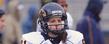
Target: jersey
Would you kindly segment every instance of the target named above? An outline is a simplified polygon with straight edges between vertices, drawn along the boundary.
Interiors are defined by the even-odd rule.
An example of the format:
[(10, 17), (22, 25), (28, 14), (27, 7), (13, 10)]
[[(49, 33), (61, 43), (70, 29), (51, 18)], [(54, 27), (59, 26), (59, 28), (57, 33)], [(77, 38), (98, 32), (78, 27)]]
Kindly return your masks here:
[[(42, 34), (40, 33), (42, 32), (32, 32), (30, 33), (25, 34), (21, 37), (23, 37), (22, 40), (22, 44), (52, 44), (52, 42), (48, 39), (45, 40)], [(70, 30), (66, 30), (67, 34), (67, 38), (65, 43), (68, 44), (82, 44), (83, 38), (83, 37), (82, 33), (76, 31)], [(59, 44), (62, 44), (62, 41), (60, 41)]]
[(73, 29), (74, 28), (73, 24), (74, 26), (73, 22), (74, 24), (74, 19), (72, 17), (70, 13), (66, 12), (68, 24), (69, 29)]

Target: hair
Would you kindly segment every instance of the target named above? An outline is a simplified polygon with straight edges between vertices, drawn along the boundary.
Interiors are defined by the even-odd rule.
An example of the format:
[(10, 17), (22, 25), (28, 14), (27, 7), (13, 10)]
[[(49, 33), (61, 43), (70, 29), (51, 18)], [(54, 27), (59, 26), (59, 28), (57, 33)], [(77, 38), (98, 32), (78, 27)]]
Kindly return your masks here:
[(17, 0), (11, 0), (8, 5), (7, 10), (7, 14), (8, 14), (12, 15), (15, 19), (15, 20), (19, 21), (20, 20), (19, 11), (18, 7), (19, 3)]
[(67, 38), (67, 32), (66, 31), (62, 33), (63, 34), (58, 37), (61, 39), (62, 43), (65, 43)]
[(4, 31), (3, 40), (3, 44), (20, 44), (21, 34), (20, 26), (19, 25), (16, 21), (16, 19), (15, 21), (11, 15), (6, 15), (5, 17), (4, 15), (5, 22), (6, 26), (5, 24)]

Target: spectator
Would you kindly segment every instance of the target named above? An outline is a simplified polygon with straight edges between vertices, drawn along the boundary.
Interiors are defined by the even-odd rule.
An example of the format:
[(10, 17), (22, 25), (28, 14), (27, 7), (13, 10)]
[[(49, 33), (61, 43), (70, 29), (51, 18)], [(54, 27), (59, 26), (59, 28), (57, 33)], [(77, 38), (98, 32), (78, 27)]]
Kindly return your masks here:
[(103, 8), (103, 2), (100, 0), (90, 0), (86, 9), (84, 13), (83, 18), (79, 21), (77, 25), (77, 29), (76, 30), (81, 32), (82, 34), (83, 32), (83, 36), (84, 34), (86, 44), (104, 44), (104, 40), (103, 37), (100, 26), (99, 21), (100, 23), (101, 18), (99, 17), (101, 12)]
[(5, 22), (4, 20), (5, 25), (4, 28), (3, 32), (4, 30), (3, 35), (4, 33), (3, 38), (3, 44), (20, 44), (21, 36), (21, 29), (19, 23), (10, 15), (5, 15), (4, 18)]
[[(22, 23), (22, 26), (23, 34), (28, 33), (33, 31), (37, 31), (36, 30), (36, 25), (35, 26), (36, 23), (37, 20), (36, 19), (37, 15), (36, 17), (38, 9), (33, 5), (31, 7), (30, 5), (30, 9), (29, 7), (27, 18), (26, 16)], [(32, 21), (34, 20), (34, 22)], [(33, 29), (34, 27), (35, 29)], [(35, 23), (35, 24), (33, 24), (34, 23)]]

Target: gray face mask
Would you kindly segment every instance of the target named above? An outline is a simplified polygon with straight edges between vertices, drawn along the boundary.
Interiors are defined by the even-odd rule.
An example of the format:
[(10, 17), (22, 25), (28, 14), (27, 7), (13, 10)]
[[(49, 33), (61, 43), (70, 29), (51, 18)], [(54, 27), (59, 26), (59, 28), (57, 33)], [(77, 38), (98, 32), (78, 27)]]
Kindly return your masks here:
[[(58, 23), (47, 23), (49, 31), (55, 34), (60, 33), (63, 31), (64, 27), (64, 21), (61, 21), (63, 22), (56, 24)], [(55, 29), (51, 28), (51, 29), (49, 28), (53, 26), (55, 26)]]

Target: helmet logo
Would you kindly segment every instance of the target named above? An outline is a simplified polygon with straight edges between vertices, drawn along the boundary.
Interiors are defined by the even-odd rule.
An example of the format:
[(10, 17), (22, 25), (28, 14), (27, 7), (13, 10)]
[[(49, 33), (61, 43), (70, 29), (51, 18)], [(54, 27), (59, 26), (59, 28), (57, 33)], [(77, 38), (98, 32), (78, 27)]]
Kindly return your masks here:
[(62, 11), (58, 10), (56, 11), (52, 11), (52, 14), (57, 15), (62, 15)]
[(45, 17), (46, 15), (46, 13), (42, 8), (39, 13), (39, 15)]

